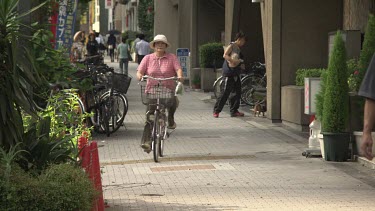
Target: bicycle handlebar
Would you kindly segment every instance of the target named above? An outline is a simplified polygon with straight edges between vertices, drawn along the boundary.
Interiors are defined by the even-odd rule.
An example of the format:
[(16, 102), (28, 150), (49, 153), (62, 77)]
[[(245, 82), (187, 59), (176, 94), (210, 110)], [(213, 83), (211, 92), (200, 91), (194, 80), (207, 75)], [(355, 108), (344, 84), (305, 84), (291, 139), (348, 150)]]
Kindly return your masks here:
[(166, 78), (155, 78), (151, 76), (147, 75), (143, 75), (145, 76), (142, 76), (141, 81), (144, 81), (149, 78), (154, 80), (161, 81), (174, 80), (178, 80), (178, 77), (175, 76)]

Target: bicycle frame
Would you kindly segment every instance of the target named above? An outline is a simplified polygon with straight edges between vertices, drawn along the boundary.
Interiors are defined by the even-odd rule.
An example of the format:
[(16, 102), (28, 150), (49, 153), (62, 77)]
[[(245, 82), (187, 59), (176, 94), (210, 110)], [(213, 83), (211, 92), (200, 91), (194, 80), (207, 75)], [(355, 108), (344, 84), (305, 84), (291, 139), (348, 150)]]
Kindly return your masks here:
[[(163, 156), (163, 152), (164, 140), (168, 138), (169, 134), (168, 130), (166, 127), (166, 115), (165, 113), (166, 109), (166, 105), (160, 100), (164, 99), (168, 100), (175, 96), (175, 92), (172, 92), (162, 85), (162, 81), (173, 80), (177, 80), (177, 77), (163, 78), (154, 78), (150, 76), (144, 76), (141, 81), (143, 81), (146, 79), (156, 80), (158, 85), (154, 85), (148, 93), (147, 90), (148, 89), (142, 90), (142, 84), (141, 86), (142, 102), (150, 107), (151, 106), (155, 106), (155, 109), (152, 113), (149, 109), (146, 113), (146, 120), (152, 127), (151, 140), (152, 138), (152, 149), (155, 162), (158, 162), (158, 158)], [(153, 123), (150, 119), (150, 116), (153, 112), (154, 118)], [(144, 102), (144, 98), (145, 96), (148, 102)], [(150, 102), (150, 100), (154, 100), (157, 102)]]

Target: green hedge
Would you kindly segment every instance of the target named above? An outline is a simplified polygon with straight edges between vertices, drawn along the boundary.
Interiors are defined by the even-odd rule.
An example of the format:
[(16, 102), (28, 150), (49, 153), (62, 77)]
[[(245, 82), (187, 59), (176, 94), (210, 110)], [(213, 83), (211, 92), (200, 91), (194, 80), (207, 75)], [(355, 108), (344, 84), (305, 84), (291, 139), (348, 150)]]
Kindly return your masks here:
[(296, 81), (295, 81), (297, 86), (304, 86), (304, 78), (311, 77), (321, 77), (322, 71), (324, 71), (324, 69), (298, 69), (296, 72)]
[(218, 68), (222, 67), (223, 62), (224, 60), (223, 56), (224, 52), (222, 43), (218, 43), (212, 42), (214, 43), (209, 43), (201, 45), (199, 48), (199, 59), (200, 67), (203, 68), (210, 68), (214, 67)]
[(85, 172), (81, 168), (68, 164), (61, 164), (59, 165), (54, 165), (49, 168), (40, 176), (32, 176), (21, 169), (16, 165), (12, 166), (12, 170), (9, 179), (7, 183), (5, 167), (0, 166), (0, 210), (85, 210), (89, 211), (92, 208), (95, 198), (98, 194)]

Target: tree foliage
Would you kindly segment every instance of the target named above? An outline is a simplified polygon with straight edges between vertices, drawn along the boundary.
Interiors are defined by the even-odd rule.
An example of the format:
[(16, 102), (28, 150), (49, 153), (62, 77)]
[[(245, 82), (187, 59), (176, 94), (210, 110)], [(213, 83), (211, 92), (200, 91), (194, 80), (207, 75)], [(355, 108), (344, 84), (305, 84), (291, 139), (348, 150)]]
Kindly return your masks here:
[(138, 23), (139, 27), (146, 37), (146, 40), (150, 40), (153, 36), (154, 28), (154, 0), (139, 0), (138, 11)]
[(323, 112), (322, 131), (325, 132), (345, 132), (345, 128), (346, 129), (349, 112), (348, 102), (349, 102), (347, 77), (346, 51), (344, 41), (343, 41), (341, 32), (338, 31), (335, 37), (333, 50), (330, 57), (325, 84)]

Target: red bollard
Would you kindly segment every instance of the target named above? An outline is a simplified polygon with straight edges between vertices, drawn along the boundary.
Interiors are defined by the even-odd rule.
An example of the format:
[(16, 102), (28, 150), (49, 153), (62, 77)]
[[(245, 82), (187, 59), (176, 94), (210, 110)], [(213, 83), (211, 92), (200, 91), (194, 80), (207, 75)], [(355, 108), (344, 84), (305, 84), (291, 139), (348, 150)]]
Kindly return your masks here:
[(91, 148), (90, 153), (92, 155), (91, 172), (89, 173), (93, 174), (91, 176), (95, 186), (96, 190), (99, 191), (100, 195), (96, 201), (96, 209), (94, 210), (100, 211), (104, 211), (104, 203), (102, 187), (101, 178), (100, 166), (99, 161), (99, 157), (97, 144), (96, 142), (92, 142), (91, 144)]
[(96, 190), (99, 191), (99, 197), (95, 200), (92, 211), (104, 211), (104, 204), (103, 193), (102, 189), (101, 176), (99, 160), (98, 149), (97, 144), (96, 142), (92, 142), (91, 144), (84, 146), (80, 154), (82, 163), (81, 162), (82, 167), (88, 175), (88, 176), (92, 181), (94, 185)]

